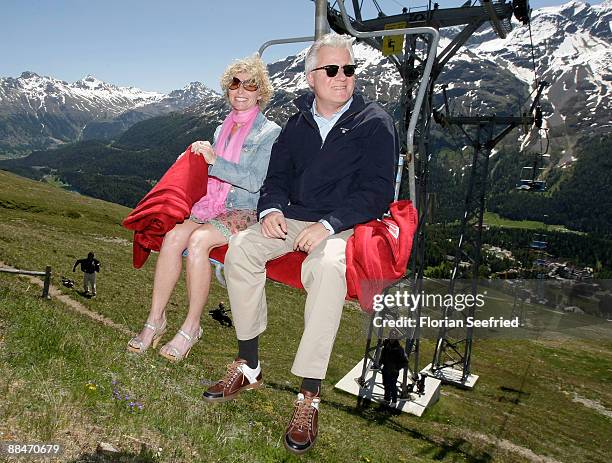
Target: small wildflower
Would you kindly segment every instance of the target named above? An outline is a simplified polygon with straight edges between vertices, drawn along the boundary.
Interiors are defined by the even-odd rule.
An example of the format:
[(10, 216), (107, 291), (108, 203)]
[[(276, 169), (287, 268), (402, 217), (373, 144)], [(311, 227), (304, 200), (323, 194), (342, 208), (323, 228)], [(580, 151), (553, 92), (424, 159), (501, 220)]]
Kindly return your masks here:
[(137, 409), (142, 410), (143, 408), (143, 404), (135, 400), (135, 398), (131, 398), (129, 393), (121, 389), (119, 384), (117, 380), (112, 380), (113, 389), (112, 390), (112, 397), (119, 402), (125, 402), (125, 405), (131, 413)]
[(85, 386), (85, 389), (89, 392), (94, 392), (97, 390), (97, 386), (96, 384), (92, 382), (88, 382)]

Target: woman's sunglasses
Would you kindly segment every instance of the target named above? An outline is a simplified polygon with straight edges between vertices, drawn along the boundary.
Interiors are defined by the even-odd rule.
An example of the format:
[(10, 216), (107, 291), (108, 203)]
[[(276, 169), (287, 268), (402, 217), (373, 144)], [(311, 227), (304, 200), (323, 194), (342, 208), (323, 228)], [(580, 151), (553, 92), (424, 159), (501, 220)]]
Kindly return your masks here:
[(343, 72), (346, 77), (352, 77), (355, 73), (357, 65), (353, 64), (342, 65), (344, 66), (332, 65), (327, 65), (313, 69), (312, 71), (321, 70), (325, 70), (328, 77), (335, 77), (339, 70), (341, 66), (343, 71)]
[(242, 85), (243, 88), (248, 91), (254, 91), (258, 90), (259, 86), (252, 80), (242, 81), (236, 77), (233, 77), (232, 81), (231, 82), (228, 87), (231, 90), (235, 90), (237, 89)]

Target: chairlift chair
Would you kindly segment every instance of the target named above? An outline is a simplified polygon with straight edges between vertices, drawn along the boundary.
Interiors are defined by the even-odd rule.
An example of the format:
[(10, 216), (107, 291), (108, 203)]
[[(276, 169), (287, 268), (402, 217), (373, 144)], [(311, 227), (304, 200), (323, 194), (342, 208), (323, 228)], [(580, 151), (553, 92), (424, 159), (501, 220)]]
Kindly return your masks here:
[(531, 249), (542, 250), (546, 249), (547, 246), (546, 235), (542, 234), (535, 234), (532, 241), (529, 246)]
[[(301, 266), (308, 254), (300, 251), (293, 251), (272, 260), (266, 264), (266, 274), (269, 279), (297, 289), (304, 289), (301, 280)], [(394, 30), (394, 33), (403, 34), (430, 34), (432, 38), (432, 49), (425, 64), (424, 77), (417, 94), (413, 117), (411, 118), (407, 135), (408, 152), (411, 153), (413, 144), (413, 137), (420, 106), (425, 96), (428, 78), (432, 68), (439, 35), (438, 31), (430, 27), (415, 28)], [(223, 274), (225, 255), (229, 245), (225, 245), (211, 250), (208, 260), (215, 266), (215, 275), (218, 281), (222, 286), (227, 287)], [(272, 40), (265, 43), (259, 49), (260, 56), (265, 49), (272, 45), (312, 41), (316, 37), (298, 37), (286, 39)], [(394, 201), (398, 201), (402, 172), (405, 158), (398, 153), (397, 173), (394, 197)], [(374, 37), (386, 35), (389, 31), (358, 32), (360, 31), (350, 30), (351, 34), (357, 37), (363, 36)], [(321, 14), (326, 14), (327, 10), (320, 11), (317, 4), (316, 18), (317, 22)], [(345, 14), (343, 1), (339, 1), (339, 5)], [(182, 254), (187, 256), (187, 248)], [(414, 203), (414, 197), (411, 193), (411, 198)], [(347, 293), (347, 299), (351, 297)], [(351, 26), (347, 22), (347, 27)], [(415, 175), (411, 171), (411, 176)]]
[(518, 190), (534, 192), (542, 192), (546, 191), (546, 181), (538, 179), (544, 171), (544, 167), (538, 167), (526, 166), (522, 168), (520, 181), (515, 188)]
[[(414, 158), (413, 153), (414, 135), (421, 106), (427, 92), (427, 86), (434, 62), (440, 33), (433, 27), (415, 27), (394, 30), (394, 34), (413, 35), (419, 34), (431, 37), (431, 48), (424, 63), (423, 77), (416, 93), (412, 115), (406, 131), (406, 143), (410, 182), (410, 197), (413, 202), (415, 198), (414, 183)], [(266, 274), (267, 278), (294, 288), (303, 289), (301, 278), (301, 266), (308, 254), (298, 251), (293, 251), (270, 261), (266, 265)], [(208, 260), (215, 266), (215, 275), (220, 284), (225, 287), (226, 283), (222, 273), (228, 245), (212, 249)], [(350, 34), (363, 40), (371, 40), (389, 34), (389, 31), (378, 30), (366, 32), (362, 32), (352, 29), (344, 8), (343, 0), (338, 2), (347, 29)], [(398, 158), (394, 201), (398, 200), (404, 162), (404, 156), (397, 152)], [(275, 40), (264, 43), (259, 51), (260, 55), (269, 45), (311, 40), (315, 37), (299, 37), (301, 38)], [(363, 368), (359, 368), (363, 380), (368, 372), (376, 366), (376, 362), (366, 353), (363, 364)], [(326, 2), (316, 1), (315, 33), (319, 37), (320, 27), (321, 4)], [(435, 383), (439, 384), (439, 381), (431, 380), (432, 396), (437, 397)], [(421, 393), (424, 385), (424, 378), (418, 386)], [(359, 397), (367, 388), (360, 385)], [(405, 389), (407, 377), (405, 375), (402, 389)], [(351, 295), (347, 294), (345, 298), (349, 299)], [(184, 255), (189, 251), (185, 250)]]

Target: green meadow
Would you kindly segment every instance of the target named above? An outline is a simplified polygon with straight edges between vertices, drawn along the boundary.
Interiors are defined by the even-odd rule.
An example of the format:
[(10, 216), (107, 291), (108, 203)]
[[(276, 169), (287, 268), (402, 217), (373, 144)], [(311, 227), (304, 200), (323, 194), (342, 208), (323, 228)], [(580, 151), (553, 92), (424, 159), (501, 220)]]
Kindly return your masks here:
[[(40, 288), (23, 277), (0, 273), (0, 442), (41, 442), (62, 444), (65, 453), (53, 461), (84, 462), (430, 462), (608, 462), (612, 453), (612, 346), (611, 329), (603, 325), (601, 336), (568, 335), (552, 331), (525, 339), (486, 339), (474, 341), (472, 371), (480, 377), (473, 391), (443, 386), (440, 400), (421, 417), (391, 414), (374, 406), (357, 408), (356, 398), (332, 387), (361, 359), (365, 345), (364, 314), (351, 303), (346, 306), (324, 386), (319, 439), (311, 452), (299, 458), (287, 453), (281, 442), (299, 383), (289, 372), (301, 333), (305, 293), (268, 282), (269, 323), (260, 345), (265, 387), (227, 403), (210, 405), (200, 400), (204, 388), (222, 375), (237, 351), (234, 331), (213, 321), (206, 312), (203, 318), (204, 336), (183, 363), (171, 364), (151, 350), (142, 357), (126, 352), (129, 334), (75, 311), (56, 298), (42, 300)], [(31, 271), (53, 266), (53, 286), (88, 309), (135, 333), (141, 329), (149, 307), (155, 255), (139, 270), (132, 269), (131, 233), (119, 226), (129, 209), (0, 171), (0, 261), (6, 265)], [(72, 264), (92, 250), (103, 264), (98, 279), (98, 298), (85, 300), (79, 293), (82, 273), (72, 273)], [(186, 291), (181, 280), (168, 307), (169, 329), (166, 340), (179, 328), (186, 311)], [(227, 300), (227, 292), (214, 281), (207, 309)], [(112, 444), (119, 452), (109, 457), (95, 451), (100, 442)], [(429, 338), (422, 342), (422, 360), (431, 359), (433, 342)], [(75, 290), (61, 286), (62, 274), (77, 281)]]
[(549, 225), (539, 221), (527, 220), (514, 220), (500, 217), (499, 214), (491, 212), (485, 212), (484, 217), (484, 224), (494, 227), (517, 228), (532, 230), (547, 230), (554, 231), (580, 233), (576, 231), (572, 231), (561, 225)]

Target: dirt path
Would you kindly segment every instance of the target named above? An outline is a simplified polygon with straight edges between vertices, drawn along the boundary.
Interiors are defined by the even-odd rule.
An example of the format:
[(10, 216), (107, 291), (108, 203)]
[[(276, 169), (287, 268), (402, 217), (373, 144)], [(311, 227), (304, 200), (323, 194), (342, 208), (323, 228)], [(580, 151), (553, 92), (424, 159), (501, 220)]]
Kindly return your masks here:
[[(113, 328), (129, 336), (134, 336), (137, 334), (123, 325), (119, 324), (108, 318), (87, 308), (81, 303), (64, 294), (54, 286), (50, 284), (49, 293), (50, 297), (56, 298), (74, 311), (80, 314), (90, 318), (109, 327)], [(32, 283), (41, 287), (42, 288), (44, 284), (43, 280), (35, 276), (21, 275), (20, 276), (27, 279)], [(15, 268), (5, 264), (0, 260), (0, 267), (16, 270)]]
[[(572, 401), (580, 403), (586, 407), (594, 410), (598, 413), (609, 418), (612, 418), (612, 411), (607, 409), (598, 401), (589, 399), (582, 397), (573, 391)], [(568, 391), (564, 393), (569, 394)]]
[(462, 431), (466, 437), (482, 441), (488, 444), (493, 445), (498, 448), (517, 454), (533, 463), (561, 463), (560, 461), (550, 457), (539, 455), (528, 448), (515, 444), (507, 440), (473, 431), (467, 430)]

